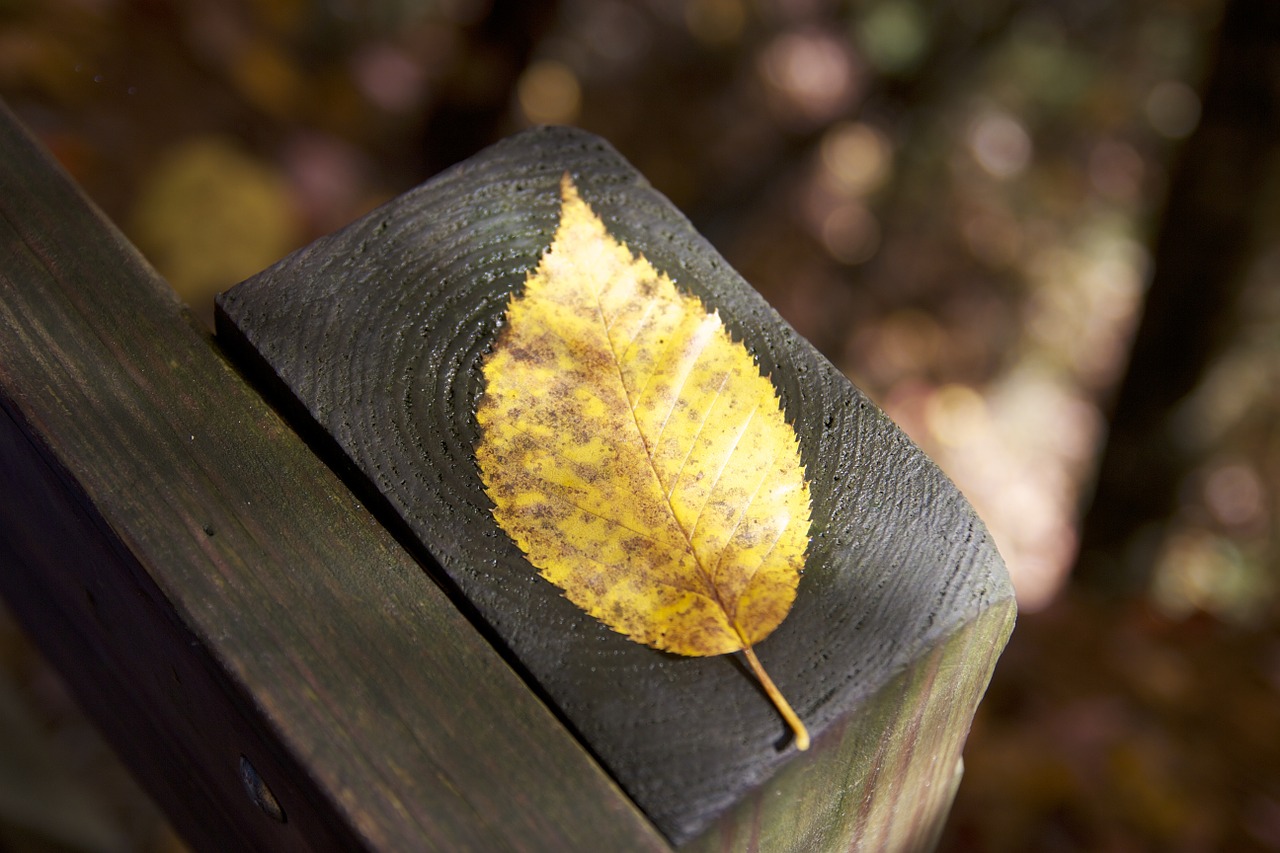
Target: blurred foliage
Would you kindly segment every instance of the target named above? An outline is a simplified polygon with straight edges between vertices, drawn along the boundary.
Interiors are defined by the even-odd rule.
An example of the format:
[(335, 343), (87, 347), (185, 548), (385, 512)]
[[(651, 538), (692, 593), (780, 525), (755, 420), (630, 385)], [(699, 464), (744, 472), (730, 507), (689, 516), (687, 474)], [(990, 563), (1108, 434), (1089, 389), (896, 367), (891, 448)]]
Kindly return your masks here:
[[(1280, 849), (1280, 765), (1275, 750), (1280, 688), (1277, 601), (1280, 459), (1280, 255), (1273, 203), (1263, 205), (1244, 294), (1212, 367), (1176, 414), (1176, 430), (1198, 464), (1183, 478), (1177, 515), (1140, 546), (1159, 554), (1150, 596), (1139, 602), (1101, 602), (1064, 587), (1114, 393), (1151, 274), (1151, 247), (1180, 141), (1195, 133), (1222, 0), (973, 0), (951, 4), (909, 0), (151, 0), (0, 0), (0, 93), (203, 317), (213, 294), (507, 133), (539, 121), (573, 123), (606, 137), (684, 211), (758, 290), (914, 437), (975, 502), (1011, 567), (1025, 614), (993, 686), (968, 750), (968, 771), (945, 846), (976, 849)], [(1280, 203), (1280, 169), (1259, 177), (1257, 191)]]
[(942, 849), (995, 851), (1142, 850), (1181, 851), (1280, 850), (1280, 704), (1280, 635), (1261, 636), (1203, 614), (1174, 620), (1147, 603), (1109, 601), (1067, 593), (1041, 614), (1021, 621), (980, 710), (965, 753), (966, 779), (944, 837)]
[(199, 137), (173, 146), (153, 168), (140, 186), (130, 230), (138, 247), (159, 268), (180, 296), (197, 306), (208, 305), (208, 295), (257, 272), (285, 255), (296, 243), (294, 218), (284, 178), (224, 140), (214, 137)]
[[(1177, 511), (1154, 546), (1157, 553), (1153, 593), (1155, 602), (1168, 614), (1181, 617), (1204, 611), (1229, 622), (1264, 630), (1277, 628), (1276, 604), (1280, 590), (1280, 395), (1280, 240), (1274, 222), (1259, 223), (1258, 240), (1240, 298), (1228, 322), (1232, 330), (1207, 373), (1174, 412), (1172, 428), (1183, 451), (1196, 462), (1180, 482)], [(1280, 212), (1280, 172), (1261, 185), (1267, 196), (1263, 210)], [(1272, 168), (1280, 169), (1280, 157), (1276, 157)]]

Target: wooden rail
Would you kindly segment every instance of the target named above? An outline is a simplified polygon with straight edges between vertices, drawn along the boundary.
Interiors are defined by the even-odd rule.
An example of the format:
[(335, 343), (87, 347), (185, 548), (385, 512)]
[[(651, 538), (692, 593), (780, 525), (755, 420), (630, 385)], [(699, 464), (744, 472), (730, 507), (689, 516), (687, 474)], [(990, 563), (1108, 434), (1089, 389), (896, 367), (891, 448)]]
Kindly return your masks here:
[[(168, 288), (5, 113), (0, 119), (0, 467), (0, 587), (23, 625), (64, 675), (128, 763), (195, 846), (204, 849), (662, 850), (666, 846), (648, 823), (409, 557), (219, 355)], [(241, 778), (260, 779), (272, 796), (262, 809)]]
[[(221, 302), (220, 339), (355, 491), (349, 491), (229, 364), (132, 248), (4, 112), (0, 142), (0, 592), (184, 835), (199, 849), (698, 850), (925, 849), (933, 845), (959, 780), (959, 749), (1016, 612), (1006, 574), (981, 524), (952, 486), (884, 416), (779, 320), (611, 149), (583, 133), (538, 130), (497, 146), (262, 274)], [(760, 652), (816, 736), (813, 749), (797, 758), (771, 709), (733, 658), (678, 660), (624, 641), (573, 609), (496, 534), (469, 458), (478, 357), (491, 340), (507, 294), (546, 247), (555, 214), (555, 183), (567, 168), (621, 237), (718, 310), (778, 383), (813, 481), (816, 535), (795, 609)]]

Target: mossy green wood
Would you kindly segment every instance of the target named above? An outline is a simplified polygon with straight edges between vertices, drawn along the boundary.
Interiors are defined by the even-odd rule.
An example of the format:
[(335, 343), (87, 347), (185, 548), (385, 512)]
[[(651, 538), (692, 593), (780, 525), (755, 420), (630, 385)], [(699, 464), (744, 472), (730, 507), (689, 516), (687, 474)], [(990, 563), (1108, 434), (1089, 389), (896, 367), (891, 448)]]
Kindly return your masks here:
[[(735, 826), (757, 790), (781, 771), (793, 774), (785, 808), (803, 808), (809, 797), (838, 800), (854, 791), (871, 768), (844, 769), (825, 759), (845, 741), (835, 734), (876, 713), (893, 679), (910, 674), (987, 613), (998, 613), (965, 665), (947, 670), (910, 695), (928, 740), (948, 743), (948, 787), (955, 752), (1011, 623), (1012, 589), (987, 531), (952, 484), (866, 397), (776, 315), (667, 202), (604, 142), (578, 130), (554, 128), (529, 131), (498, 144), (228, 292), (219, 301), (219, 337), (365, 498), (419, 555), (663, 832), (676, 843), (690, 843), (721, 819)], [(815, 748), (792, 764), (785, 725), (734, 658), (678, 658), (632, 643), (583, 613), (540, 576), (495, 524), (473, 456), (482, 359), (497, 337), (505, 307), (550, 244), (560, 210), (560, 180), (566, 172), (613, 235), (718, 314), (775, 384), (788, 421), (795, 424), (813, 501), (812, 541), (792, 613), (756, 651), (814, 736)], [(946, 807), (922, 785), (885, 799), (870, 785), (872, 825)], [(902, 779), (929, 781), (912, 768), (941, 756), (910, 752)], [(876, 755), (862, 747), (851, 760), (866, 763)]]
[[(192, 844), (206, 850), (664, 850), (665, 842), (385, 531), (225, 362), (167, 287), (0, 107), (0, 593)], [(245, 789), (242, 758), (272, 794)]]
[(809, 853), (815, 851), (928, 851), (935, 847), (962, 775), (961, 752), (974, 711), (987, 686), (992, 669), (1013, 626), (1017, 608), (1010, 599), (960, 628), (863, 701), (859, 713), (830, 728), (813, 748), (816, 760), (795, 760), (743, 800), (706, 833), (681, 849), (687, 853)]

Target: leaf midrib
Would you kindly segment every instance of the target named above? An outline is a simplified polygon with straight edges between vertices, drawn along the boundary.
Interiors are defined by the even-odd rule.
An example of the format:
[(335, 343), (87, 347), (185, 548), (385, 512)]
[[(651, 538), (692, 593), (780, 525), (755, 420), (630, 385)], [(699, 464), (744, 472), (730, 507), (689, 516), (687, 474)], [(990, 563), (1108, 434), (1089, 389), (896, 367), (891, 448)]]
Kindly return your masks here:
[[(737, 445), (758, 408), (754, 409), (736, 438), (708, 492), (707, 499), (701, 508), (690, 530), (686, 530), (679, 517), (672, 502), (672, 495), (684, 469), (684, 462), (674, 480), (670, 491), (666, 489), (659, 474), (652, 450), (641, 427), (636, 408), (636, 400), (632, 398), (631, 391), (627, 384), (620, 355), (614, 346), (610, 332), (612, 328), (605, 314), (599, 289), (595, 288), (593, 294), (597, 313), (614, 366), (618, 383), (623, 392), (637, 437), (648, 461), (648, 468), (664, 498), (665, 505), (674, 525), (683, 535), (688, 552), (698, 570), (700, 577), (708, 592), (703, 595), (715, 603), (744, 647), (750, 645), (742, 631), (738, 627), (736, 617), (736, 606), (732, 611), (726, 605), (712, 576), (703, 564), (693, 543), (693, 533), (728, 462), (736, 451)], [(694, 357), (688, 359), (689, 367), (684, 373), (674, 396), (675, 401), (664, 419), (663, 430), (678, 402), (688, 376), (697, 360), (708, 345), (705, 342)], [(641, 391), (648, 387), (648, 382), (657, 371), (661, 359), (666, 353), (665, 349), (661, 357), (655, 360), (654, 368)], [(717, 400), (719, 397), (719, 389), (723, 387), (731, 374), (726, 373), (725, 379), (721, 382), (717, 392)], [(628, 344), (628, 352), (640, 333), (639, 331)], [(686, 456), (692, 455), (695, 444), (691, 444), (689, 452)]]

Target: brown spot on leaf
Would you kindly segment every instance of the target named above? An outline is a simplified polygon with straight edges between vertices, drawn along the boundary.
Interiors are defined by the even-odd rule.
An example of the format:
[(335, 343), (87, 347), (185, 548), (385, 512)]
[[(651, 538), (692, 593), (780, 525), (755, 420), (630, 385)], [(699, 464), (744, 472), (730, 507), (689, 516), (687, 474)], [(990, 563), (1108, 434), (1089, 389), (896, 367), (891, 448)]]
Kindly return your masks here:
[[(508, 308), (507, 320), (483, 366), (486, 388), (476, 413), (482, 432), (475, 456), (498, 523), (517, 542), (533, 565), (580, 607), (631, 639), (679, 654), (699, 656), (742, 650), (803, 744), (803, 727), (764, 673), (749, 644), (763, 640), (790, 611), (808, 543), (809, 497), (794, 430), (785, 422), (773, 385), (761, 375), (752, 357), (696, 299), (679, 293), (669, 279), (612, 237), (565, 176), (561, 218), (550, 248)], [(776, 541), (762, 542), (778, 516), (793, 519)], [(760, 489), (761, 478), (772, 465), (771, 489)]]

